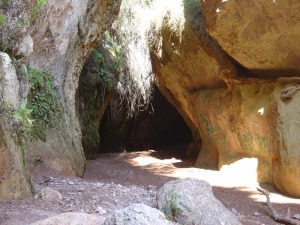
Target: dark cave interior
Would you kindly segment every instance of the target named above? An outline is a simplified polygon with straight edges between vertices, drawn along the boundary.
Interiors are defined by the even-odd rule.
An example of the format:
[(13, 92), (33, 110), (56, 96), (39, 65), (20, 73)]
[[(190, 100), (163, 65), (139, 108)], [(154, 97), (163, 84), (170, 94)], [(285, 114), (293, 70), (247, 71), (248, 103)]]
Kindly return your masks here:
[(178, 112), (165, 98), (155, 86), (153, 94), (153, 97), (151, 105), (147, 110), (140, 112), (135, 116), (126, 120), (125, 110), (121, 109), (116, 117), (112, 121), (109, 110), (109, 106), (106, 110), (99, 126), (100, 140), (98, 151), (98, 153), (127, 152), (147, 150), (168, 151), (181, 151), (172, 153), (177, 154), (184, 155), (188, 146), (192, 141), (192, 135), (191, 131), (180, 114)]

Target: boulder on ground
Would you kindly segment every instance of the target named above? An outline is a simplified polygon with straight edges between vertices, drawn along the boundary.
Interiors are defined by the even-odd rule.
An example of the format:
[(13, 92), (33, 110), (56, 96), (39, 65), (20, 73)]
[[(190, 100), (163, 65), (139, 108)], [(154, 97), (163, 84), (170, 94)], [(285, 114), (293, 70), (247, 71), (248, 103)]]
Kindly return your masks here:
[(46, 201), (54, 203), (57, 203), (61, 201), (62, 199), (62, 195), (57, 191), (49, 187), (45, 187), (47, 188), (43, 188), (35, 197), (35, 198), (39, 198)]
[(159, 209), (164, 212), (167, 217), (181, 224), (190, 225), (241, 225), (237, 218), (214, 197), (211, 186), (206, 181), (188, 178), (188, 179), (173, 180), (167, 183), (158, 191), (157, 198)]
[(160, 225), (170, 225), (174, 224), (166, 219), (162, 212), (156, 209), (143, 204), (136, 203), (129, 206), (116, 211), (106, 219), (103, 225), (147, 225), (151, 224)]
[(50, 217), (46, 219), (38, 221), (30, 225), (97, 225), (102, 224), (105, 219), (104, 217), (89, 214), (85, 213), (71, 212), (67, 212), (69, 213), (64, 213), (56, 215), (57, 216)]

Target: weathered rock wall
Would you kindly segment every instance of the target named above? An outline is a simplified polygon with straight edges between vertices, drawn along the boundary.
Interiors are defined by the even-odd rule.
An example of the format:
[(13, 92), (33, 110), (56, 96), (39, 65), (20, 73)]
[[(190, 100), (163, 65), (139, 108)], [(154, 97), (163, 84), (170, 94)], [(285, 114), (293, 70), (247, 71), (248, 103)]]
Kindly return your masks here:
[[(1, 53), (0, 70), (1, 74), (0, 97), (1, 120), (0, 127), (1, 136), (0, 141), (1, 150), (0, 169), (0, 199), (23, 198), (30, 195), (30, 179), (27, 168), (34, 169), (44, 167), (48, 171), (52, 170), (72, 175), (82, 176), (85, 166), (85, 157), (82, 149), (81, 138), (81, 130), (79, 124), (75, 99), (79, 77), (84, 61), (94, 47), (98, 45), (102, 34), (111, 24), (118, 14), (120, 4), (120, 0), (105, 0), (101, 1), (91, 0), (87, 1), (55, 0), (47, 0), (45, 5), (41, 2), (34, 1), (8, 0), (0, 3), (1, 16), (5, 14), (4, 19), (0, 25), (1, 36), (0, 41), (0, 50), (8, 52), (14, 58), (14, 65), (9, 62), (10, 69), (3, 70), (3, 66), (9, 58)], [(62, 106), (62, 110), (57, 108), (57, 122), (55, 127), (46, 127), (46, 140), (32, 138), (28, 146), (29, 127), (24, 127), (24, 121), (30, 118), (30, 109), (21, 108), (20, 103), (28, 98), (29, 88), (29, 67), (41, 71), (47, 71), (54, 79), (55, 93), (57, 104)], [(16, 114), (23, 111), (26, 115), (21, 119), (17, 119)], [(18, 71), (15, 70), (15, 65), (18, 65)], [(28, 126), (32, 123), (28, 120)]]
[(200, 0), (206, 26), (211, 36), (217, 40), (217, 41), (228, 54), (245, 67), (250, 69), (258, 75), (262, 77), (271, 76), (276, 77), (278, 74), (288, 76), (295, 75), (299, 75), (300, 66), (299, 62), (300, 58), (300, 41), (299, 37), (300, 29), (300, 16), (299, 14), (300, 2), (285, 0), (265, 1), (261, 0), (257, 1), (249, 1), (231, 0), (227, 1), (215, 0), (212, 1)]
[(23, 124), (16, 120), (15, 115), (19, 110), (21, 97), (19, 96), (19, 92), (22, 93), (20, 83), (17, 77), (15, 68), (11, 62), (10, 58), (7, 54), (0, 52), (0, 199), (18, 199), (27, 197), (31, 195), (31, 183), (25, 160), (25, 153), (27, 146), (25, 139), (26, 138), (24, 130), (25, 128)]
[(34, 68), (45, 70), (53, 75), (63, 109), (62, 121), (64, 121), (58, 129), (47, 131), (47, 143), (37, 140), (32, 140), (30, 151), (27, 158), (31, 165), (35, 165), (34, 156), (38, 155), (45, 164), (52, 169), (70, 174), (82, 175), (85, 165), (85, 157), (82, 149), (81, 140), (81, 131), (77, 116), (75, 97), (80, 73), (86, 58), (93, 48), (98, 45), (101, 35), (111, 24), (118, 13), (120, 2), (119, 0), (109, 0), (97, 1), (93, 0), (85, 1), (72, 1), (48, 0), (45, 8), (41, 13), (34, 24), (30, 29), (30, 34), (33, 40), (34, 45), (34, 49), (30, 57), (30, 66)]
[[(162, 27), (160, 37), (152, 46), (151, 56), (155, 73), (159, 79), (162, 91), (184, 117), (196, 137), (202, 140), (202, 144), (196, 164), (199, 167), (219, 169), (224, 165), (232, 163), (242, 158), (249, 158), (254, 157), (258, 159), (257, 177), (258, 181), (274, 184), (279, 191), (294, 196), (300, 197), (299, 180), (300, 151), (296, 136), (300, 128), (297, 123), (298, 101), (299, 65), (297, 51), (299, 45), (296, 33), (300, 22), (294, 12), (299, 3), (287, 4), (280, 2), (271, 3), (249, 1), (242, 3), (238, 1), (202, 1), (199, 7), (199, 1), (186, 0), (183, 5), (185, 24), (183, 31), (176, 30), (170, 21), (176, 21), (171, 13), (167, 16)], [(280, 15), (286, 15), (282, 21)], [(284, 10), (280, 11), (280, 5)]]

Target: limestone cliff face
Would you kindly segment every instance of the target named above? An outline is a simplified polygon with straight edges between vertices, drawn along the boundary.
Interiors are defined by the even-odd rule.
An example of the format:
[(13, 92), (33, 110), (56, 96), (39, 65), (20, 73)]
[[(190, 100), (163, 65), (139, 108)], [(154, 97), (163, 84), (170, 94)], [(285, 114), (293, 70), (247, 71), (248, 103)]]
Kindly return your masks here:
[[(249, 158), (253, 157), (258, 159), (257, 177), (258, 181), (274, 184), (277, 189), (283, 193), (293, 196), (300, 196), (300, 185), (299, 172), (300, 152), (297, 134), (300, 130), (298, 115), (298, 89), (299, 63), (298, 49), (299, 45), (296, 33), (300, 25), (298, 14), (293, 13), (299, 4), (295, 2), (293, 6), (286, 3), (274, 1), (269, 3), (248, 1), (243, 3), (236, 1), (200, 1), (186, 0), (183, 5), (185, 24), (183, 32), (174, 31), (172, 24), (165, 19), (160, 39), (152, 45), (152, 57), (154, 72), (158, 76), (162, 92), (176, 107), (183, 116), (193, 131), (195, 137), (199, 136), (202, 141), (202, 145), (195, 165), (199, 167), (220, 169), (224, 165), (232, 163), (242, 158)], [(286, 15), (283, 20), (279, 15)], [(169, 17), (169, 21), (176, 20)], [(278, 78), (284, 74), (285, 78)]]
[(33, 40), (34, 45), (34, 49), (30, 57), (30, 66), (39, 69), (44, 69), (54, 76), (55, 82), (63, 108), (62, 122), (64, 121), (60, 128), (47, 131), (47, 143), (40, 140), (32, 140), (30, 151), (27, 158), (34, 165), (34, 156), (39, 156), (45, 164), (45, 165), (54, 170), (70, 174), (82, 175), (85, 165), (85, 159), (81, 143), (81, 132), (76, 111), (75, 97), (80, 73), (86, 58), (93, 48), (98, 45), (101, 35), (111, 24), (113, 20), (117, 15), (119, 10), (120, 0), (104, 0), (100, 1), (92, 0), (87, 1), (49, 0), (44, 10), (39, 16), (34, 24), (30, 29), (30, 34)]

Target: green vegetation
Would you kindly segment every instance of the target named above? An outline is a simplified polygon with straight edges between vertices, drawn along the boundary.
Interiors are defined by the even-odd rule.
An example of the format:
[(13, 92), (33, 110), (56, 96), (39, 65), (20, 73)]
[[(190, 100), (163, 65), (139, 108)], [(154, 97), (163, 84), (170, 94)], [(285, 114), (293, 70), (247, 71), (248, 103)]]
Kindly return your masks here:
[(36, 5), (33, 8), (32, 6), (31, 13), (31, 20), (35, 20), (37, 17), (37, 16), (42, 9), (43, 9), (46, 4), (46, 0), (38, 0)]
[(61, 106), (57, 103), (56, 96), (56, 92), (53, 85), (53, 79), (51, 75), (43, 71), (40, 71), (35, 69), (29, 68), (28, 73), (31, 90), (30, 97), (31, 103), (32, 115), (34, 120), (32, 131), (32, 135), (37, 138), (39, 138), (44, 141), (46, 141), (46, 129), (50, 127), (54, 127), (57, 122), (57, 117), (61, 112)]
[(113, 83), (113, 79), (109, 74), (109, 70), (105, 68), (105, 64), (103, 55), (96, 49), (93, 52), (94, 58), (98, 65), (98, 71), (97, 71), (104, 86), (109, 88), (112, 87)]
[(176, 222), (175, 219), (177, 212), (178, 214), (178, 209), (174, 200), (172, 200), (168, 202), (169, 204), (168, 206), (163, 208), (162, 210), (168, 220)]
[(121, 47), (116, 44), (112, 39), (108, 33), (106, 33), (105, 38), (104, 40), (103, 38), (103, 46), (109, 53), (111, 57), (111, 60), (105, 60), (105, 59), (102, 53), (96, 49), (93, 52), (94, 59), (98, 65), (98, 73), (102, 82), (104, 83), (105, 87), (111, 88), (116, 81), (116, 77), (118, 77), (118, 74), (121, 73), (123, 66), (123, 59), (122, 54)]
[(6, 16), (4, 14), (0, 14), (0, 26), (1, 26), (5, 25), (6, 21)]
[(25, 130), (30, 130), (32, 126), (32, 124), (34, 120), (30, 119), (31, 113), (34, 110), (27, 108), (27, 100), (23, 100), (23, 102), (22, 102), (19, 110), (14, 112), (14, 118), (18, 121), (22, 123), (22, 125), (27, 129)]

